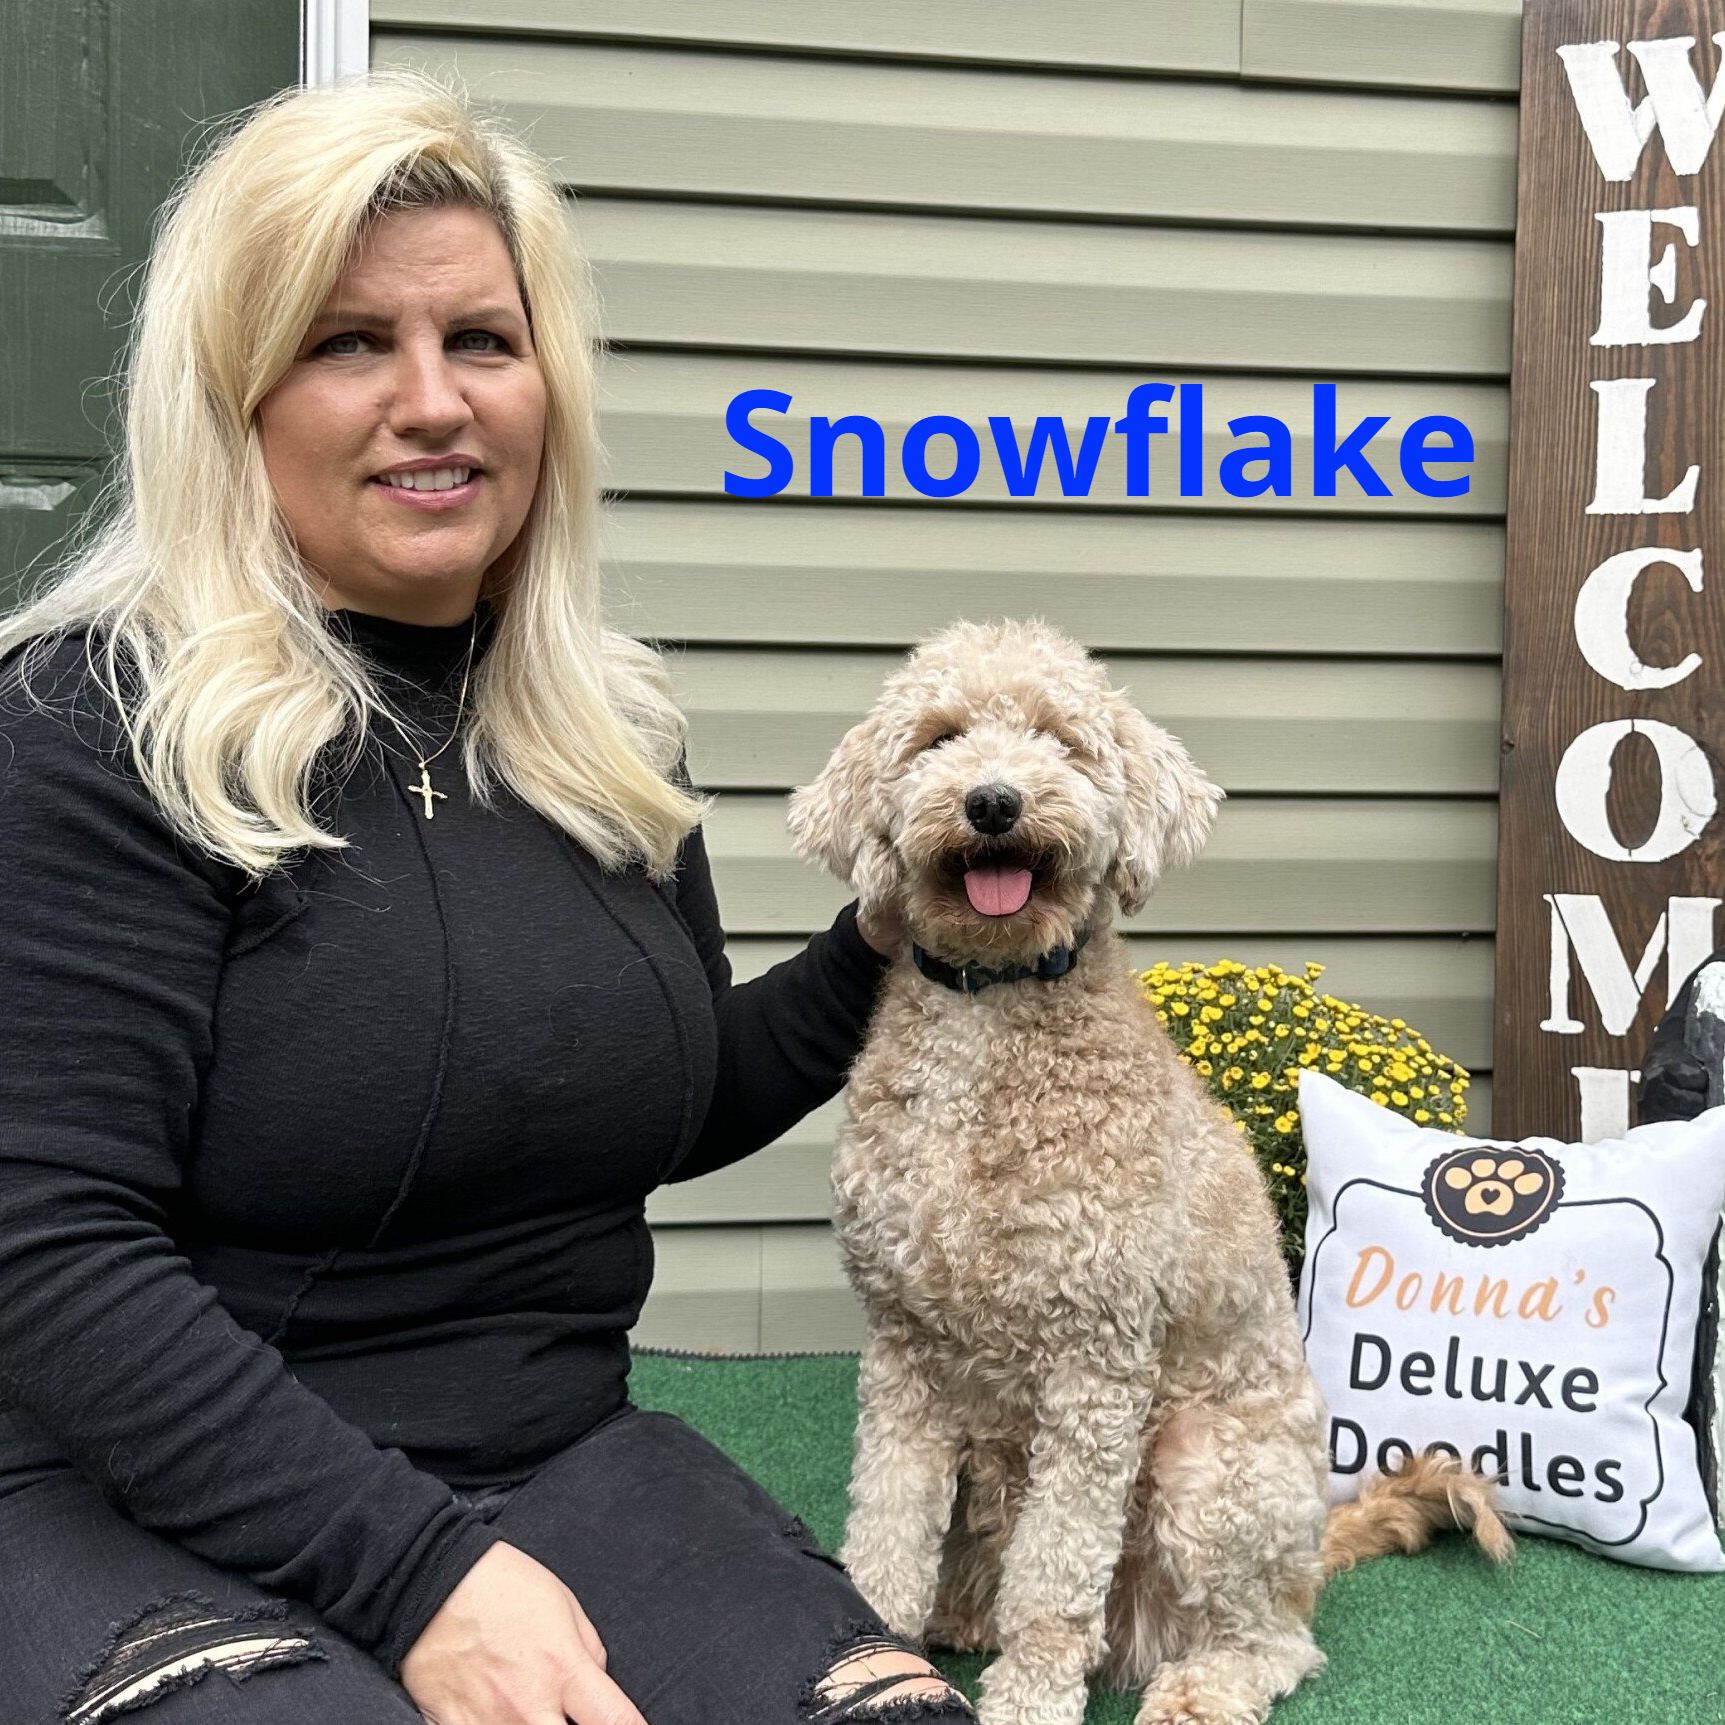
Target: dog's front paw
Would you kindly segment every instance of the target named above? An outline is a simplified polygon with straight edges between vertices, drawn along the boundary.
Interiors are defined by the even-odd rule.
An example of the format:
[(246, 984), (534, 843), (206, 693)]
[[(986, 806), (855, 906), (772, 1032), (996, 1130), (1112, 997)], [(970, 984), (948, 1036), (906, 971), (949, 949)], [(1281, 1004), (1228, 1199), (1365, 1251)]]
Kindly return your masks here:
[(854, 1585), (890, 1631), (899, 1636), (920, 1644), (932, 1602), (921, 1596), (925, 1591), (906, 1579), (910, 1564), (887, 1553), (859, 1550), (847, 1546), (841, 1550), (840, 1558)]
[(1087, 1705), (1087, 1687), (1082, 1678), (1075, 1681), (1061, 1673), (1028, 1663), (1009, 1652), (994, 1661), (982, 1672), (978, 1708), (979, 1725), (1081, 1725)]
[(1166, 1666), (1162, 1674), (1144, 1695), (1133, 1725), (1261, 1725), (1267, 1715), (1269, 1703), (1227, 1687), (1208, 1687), (1202, 1683), (1181, 1679)]

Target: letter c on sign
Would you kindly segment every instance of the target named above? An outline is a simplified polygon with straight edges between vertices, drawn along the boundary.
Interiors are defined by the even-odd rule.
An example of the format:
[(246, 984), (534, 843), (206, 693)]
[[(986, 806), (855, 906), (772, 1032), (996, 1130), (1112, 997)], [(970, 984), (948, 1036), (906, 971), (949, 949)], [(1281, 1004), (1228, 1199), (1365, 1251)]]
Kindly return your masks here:
[[(1711, 763), (1692, 738), (1674, 726), (1650, 719), (1618, 719), (1591, 726), (1573, 738), (1557, 768), (1554, 788), (1556, 807), (1570, 836), (1595, 854), (1612, 861), (1653, 863), (1675, 856), (1694, 842), (1718, 809)], [(1660, 804), (1653, 832), (1635, 849), (1622, 845), (1610, 828), (1606, 807), (1617, 743), (1632, 732), (1639, 732), (1654, 746), (1660, 770)]]
[(1702, 551), (1698, 548), (1682, 551), (1643, 546), (1608, 557), (1589, 574), (1577, 593), (1574, 611), (1575, 640), (1585, 660), (1600, 676), (1626, 690), (1666, 688), (1685, 679), (1704, 662), (1699, 654), (1690, 652), (1676, 665), (1664, 667), (1649, 666), (1640, 659), (1629, 639), (1628, 611), (1635, 582), (1644, 569), (1663, 562), (1679, 570), (1693, 592), (1703, 591)]

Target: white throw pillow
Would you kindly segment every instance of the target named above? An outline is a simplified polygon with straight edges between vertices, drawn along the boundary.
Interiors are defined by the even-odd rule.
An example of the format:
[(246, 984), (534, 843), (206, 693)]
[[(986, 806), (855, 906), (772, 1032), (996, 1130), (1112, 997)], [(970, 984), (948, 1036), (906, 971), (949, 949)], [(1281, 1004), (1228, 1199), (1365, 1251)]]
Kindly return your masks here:
[(1688, 1121), (1640, 1125), (1618, 1140), (1570, 1145), (1540, 1136), (1509, 1144), (1416, 1125), (1310, 1068), (1299, 1075), (1299, 1107), (1306, 1151), (1309, 1215), (1298, 1308), (1309, 1361), (1331, 1415), (1332, 1501), (1355, 1497), (1363, 1481), (1409, 1452), (1441, 1447), (1500, 1477), (1506, 1517), (1517, 1530), (1569, 1539), (1599, 1554), (1653, 1567), (1703, 1572), (1725, 1568), (1702, 1477), (1699, 1443), (1683, 1415), (1689, 1397), (1705, 1260), (1725, 1202), (1725, 1107)]

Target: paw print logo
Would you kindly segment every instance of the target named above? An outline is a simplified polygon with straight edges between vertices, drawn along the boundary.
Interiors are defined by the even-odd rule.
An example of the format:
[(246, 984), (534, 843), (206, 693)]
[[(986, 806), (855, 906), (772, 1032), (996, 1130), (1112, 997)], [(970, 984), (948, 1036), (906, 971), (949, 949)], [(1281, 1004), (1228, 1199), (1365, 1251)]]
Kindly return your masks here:
[(1547, 1217), (1560, 1199), (1564, 1185), (1561, 1166), (1542, 1152), (1524, 1147), (1469, 1145), (1438, 1157), (1426, 1171), (1423, 1193), (1426, 1210), (1437, 1227), (1461, 1243), (1485, 1246), (1505, 1243), (1534, 1231)]

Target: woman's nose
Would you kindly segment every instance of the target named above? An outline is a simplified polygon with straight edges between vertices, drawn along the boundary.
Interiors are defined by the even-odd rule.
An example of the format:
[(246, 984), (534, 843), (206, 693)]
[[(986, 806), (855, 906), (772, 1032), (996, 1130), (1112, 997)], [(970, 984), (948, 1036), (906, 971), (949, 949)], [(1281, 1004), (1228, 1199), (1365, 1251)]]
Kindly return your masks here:
[(405, 346), (397, 350), (391, 408), (391, 427), (398, 435), (417, 432), (439, 437), (467, 422), (473, 415), (457, 370), (441, 346), (433, 354)]

